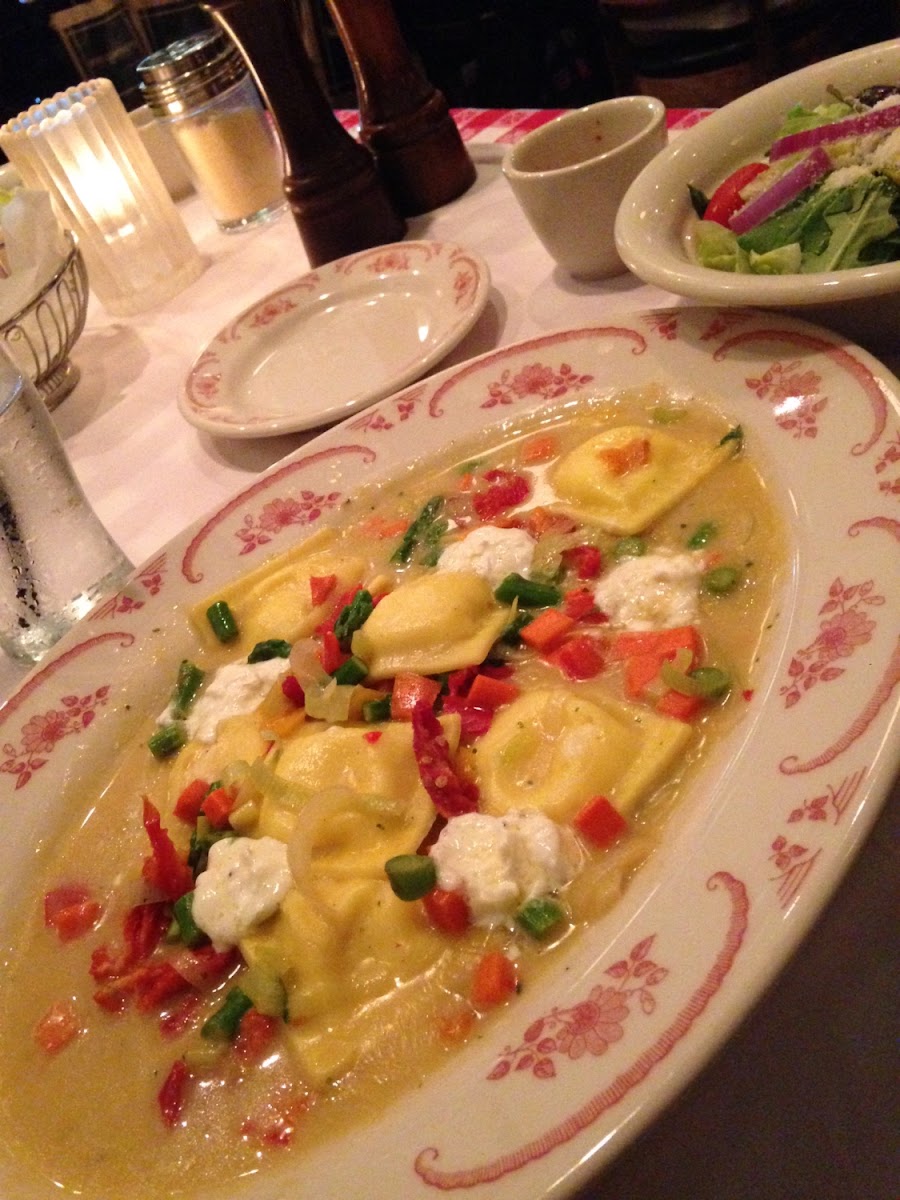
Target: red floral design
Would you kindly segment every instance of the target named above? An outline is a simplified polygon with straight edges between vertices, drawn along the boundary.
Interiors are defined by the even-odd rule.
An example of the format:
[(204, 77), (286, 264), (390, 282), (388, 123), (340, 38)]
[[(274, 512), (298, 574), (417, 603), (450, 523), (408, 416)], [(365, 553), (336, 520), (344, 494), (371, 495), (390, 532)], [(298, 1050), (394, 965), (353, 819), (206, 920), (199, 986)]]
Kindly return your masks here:
[(248, 324), (249, 328), (258, 328), (267, 326), (274, 320), (293, 310), (297, 307), (296, 302), (283, 295), (273, 297), (265, 301), (253, 311)]
[(678, 319), (677, 314), (672, 312), (661, 311), (647, 314), (644, 321), (661, 337), (667, 340), (674, 340), (677, 336)]
[(828, 402), (827, 398), (819, 395), (821, 376), (812, 369), (803, 369), (800, 360), (785, 364), (776, 361), (760, 378), (746, 378), (746, 385), (762, 399), (767, 399), (773, 407), (777, 423), (780, 428), (792, 433), (795, 438), (815, 438), (818, 432), (817, 418)]
[(420, 389), (403, 399), (395, 399), (393, 405), (396, 415), (396, 420), (391, 420), (387, 413), (378, 409), (371, 409), (365, 412), (349, 426), (355, 430), (360, 429), (377, 432), (384, 432), (393, 429), (398, 422), (402, 423), (412, 416), (424, 389)]
[[(900, 496), (900, 431), (893, 438), (889, 439), (886, 449), (876, 462), (875, 467), (875, 475), (884, 476), (878, 483), (878, 490), (889, 495)], [(892, 470), (896, 473), (894, 478), (889, 477)]]
[(319, 519), (325, 510), (332, 509), (340, 502), (341, 493), (335, 491), (321, 496), (309, 490), (302, 490), (299, 495), (273, 499), (265, 504), (255, 519), (251, 513), (245, 516), (236, 536), (242, 544), (240, 555), (247, 554), (270, 542), (277, 533), (291, 525), (306, 525)]
[(477, 287), (477, 279), (476, 274), (470, 266), (457, 271), (453, 279), (454, 302), (458, 308), (467, 306), (475, 292)]
[(710, 341), (718, 338), (733, 328), (751, 319), (751, 314), (745, 311), (737, 310), (717, 313), (712, 319), (700, 337), (700, 341)]
[(400, 249), (396, 248), (390, 251), (378, 254), (366, 263), (366, 269), (374, 274), (406, 271), (410, 269), (410, 258), (408, 253)]
[(2, 752), (6, 757), (0, 764), (0, 772), (16, 776), (16, 790), (25, 786), (36, 771), (45, 765), (56, 744), (68, 735), (80, 733), (92, 723), (98, 709), (107, 703), (110, 687), (104, 686), (85, 696), (63, 696), (60, 701), (62, 707), (31, 716), (22, 728), (18, 747), (9, 742), (3, 745)]
[(782, 907), (787, 907), (792, 903), (819, 856), (820, 850), (811, 851), (804, 845), (790, 842), (783, 836), (779, 835), (771, 844), (769, 859), (775, 866), (777, 873), (774, 877)]
[(489, 398), (481, 406), (484, 410), (500, 405), (507, 405), (529, 397), (536, 396), (546, 399), (559, 397), (585, 385), (593, 380), (593, 376), (576, 374), (568, 364), (562, 364), (556, 371), (551, 367), (536, 363), (524, 367), (517, 372), (504, 371), (498, 381), (489, 385)]
[[(107, 619), (113, 616), (132, 613), (143, 608), (145, 601), (126, 591), (118, 593), (90, 612), (87, 619), (93, 621)], [(146, 565), (136, 574), (129, 587), (133, 589), (139, 584), (150, 596), (157, 595), (162, 589), (167, 556), (163, 553)]]
[(655, 938), (651, 936), (638, 943), (627, 958), (614, 963), (604, 973), (617, 982), (613, 985), (599, 984), (592, 988), (587, 999), (567, 1008), (555, 1008), (528, 1027), (519, 1046), (506, 1048), (487, 1078), (492, 1081), (502, 1079), (513, 1071), (529, 1071), (538, 1079), (554, 1078), (557, 1072), (554, 1056), (563, 1056), (575, 1062), (586, 1054), (600, 1056), (624, 1036), (624, 1026), (632, 1011), (631, 1004), (636, 1001), (643, 1012), (648, 1015), (656, 1009), (656, 998), (652, 990), (667, 977), (668, 969), (658, 965), (648, 956)]
[(826, 617), (820, 624), (819, 634), (811, 644), (795, 653), (788, 667), (789, 682), (780, 687), (780, 693), (785, 699), (785, 708), (793, 707), (816, 683), (833, 681), (844, 673), (844, 667), (836, 665), (839, 660), (851, 657), (857, 649), (869, 642), (877, 623), (863, 610), (867, 607), (884, 605), (884, 597), (875, 593), (873, 581), (869, 580), (861, 584), (846, 586), (838, 577), (829, 588), (829, 598), (819, 611), (819, 615)]
[(866, 775), (864, 768), (846, 777), (836, 788), (830, 784), (826, 785), (825, 791), (807, 800), (802, 801), (800, 805), (794, 808), (788, 817), (788, 823), (796, 823), (803, 820), (832, 823), (836, 826), (840, 821)]

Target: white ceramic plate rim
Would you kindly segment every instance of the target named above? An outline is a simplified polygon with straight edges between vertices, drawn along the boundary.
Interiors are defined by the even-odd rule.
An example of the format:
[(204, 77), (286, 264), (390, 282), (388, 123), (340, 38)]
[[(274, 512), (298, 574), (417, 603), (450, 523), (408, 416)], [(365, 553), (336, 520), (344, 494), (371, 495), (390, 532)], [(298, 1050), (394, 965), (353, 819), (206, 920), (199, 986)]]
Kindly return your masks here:
[[(7, 923), (34, 860), (33, 849), (63, 818), (62, 791), (111, 754), (142, 713), (162, 709), (178, 659), (194, 647), (180, 610), (302, 537), (365, 478), (391, 476), (450, 441), (508, 425), (532, 409), (565, 404), (573, 395), (661, 381), (689, 397), (702, 379), (704, 397), (745, 428), (748, 446), (790, 522), (793, 541), (779, 618), (765, 650), (744, 721), (714, 753), (671, 823), (664, 844), (633, 882), (618, 906), (560, 956), (557, 968), (521, 996), (485, 1034), (418, 1089), (388, 1106), (368, 1124), (237, 1187), (196, 1194), (233, 1200), (280, 1200), (302, 1175), (305, 1193), (363, 1200), (376, 1193), (415, 1200), (443, 1192), (501, 1200), (562, 1196), (587, 1182), (684, 1086), (760, 995), (827, 901), (876, 816), (898, 766), (896, 546), (900, 525), (890, 506), (900, 469), (892, 457), (900, 414), (900, 383), (867, 353), (808, 323), (748, 310), (688, 308), (619, 316), (610, 326), (552, 332), (445, 371), (371, 407), (303, 447), (173, 541), (61, 642), (1, 710), (0, 802), (8, 816), (0, 849), (0, 919)], [(0, 1162), (0, 1191), (10, 1200), (46, 1200), (38, 1185), (16, 1191)], [(584, 1013), (596, 1038), (573, 1052), (573, 1020)]]
[(618, 212), (615, 229), (618, 250), (626, 265), (641, 279), (676, 294), (713, 304), (810, 306), (900, 292), (900, 262), (829, 273), (765, 277), (718, 272), (690, 261), (683, 238), (691, 216), (688, 184), (710, 190), (734, 169), (765, 151), (784, 114), (796, 102), (821, 103), (830, 83), (849, 94), (868, 84), (896, 80), (900, 74), (900, 38), (834, 57), (773, 81), (719, 109), (679, 137), (644, 169), (626, 194)]
[[(486, 305), (491, 283), (489, 267), (478, 253), (450, 241), (410, 240), (375, 247), (327, 263), (270, 293), (230, 320), (208, 343), (193, 362), (179, 396), (179, 408), (186, 421), (208, 433), (236, 438), (253, 438), (305, 430), (338, 421), (415, 380), (432, 368), (468, 333)], [(245, 384), (248, 365), (271, 349), (273, 328), (284, 337), (283, 356), (298, 350), (310, 331), (296, 325), (324, 308), (335, 309), (351, 303), (361, 339), (369, 337), (376, 346), (379, 360), (339, 393), (317, 400), (316, 381), (298, 382), (298, 404), (286, 413), (281, 402), (271, 408), (250, 401)], [(414, 288), (420, 314), (424, 303), (430, 316), (427, 334), (413, 351), (408, 344), (413, 305), (401, 300), (409, 288)], [(382, 302), (400, 298), (401, 306), (386, 313)], [(327, 345), (337, 361), (346, 344)]]

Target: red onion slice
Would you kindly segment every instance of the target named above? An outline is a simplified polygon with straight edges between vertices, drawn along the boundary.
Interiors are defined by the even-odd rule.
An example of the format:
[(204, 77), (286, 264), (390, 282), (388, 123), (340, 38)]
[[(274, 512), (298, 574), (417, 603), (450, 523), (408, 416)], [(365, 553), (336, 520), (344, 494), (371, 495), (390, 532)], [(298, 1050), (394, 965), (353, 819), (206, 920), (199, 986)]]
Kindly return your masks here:
[(832, 169), (832, 163), (827, 153), (817, 146), (809, 155), (789, 170), (768, 189), (739, 209), (729, 220), (729, 228), (737, 235), (746, 233), (778, 211), (806, 189), (815, 183)]
[(769, 152), (769, 161), (774, 162), (800, 151), (814, 148), (820, 145), (900, 127), (900, 103), (785, 136), (774, 143)]

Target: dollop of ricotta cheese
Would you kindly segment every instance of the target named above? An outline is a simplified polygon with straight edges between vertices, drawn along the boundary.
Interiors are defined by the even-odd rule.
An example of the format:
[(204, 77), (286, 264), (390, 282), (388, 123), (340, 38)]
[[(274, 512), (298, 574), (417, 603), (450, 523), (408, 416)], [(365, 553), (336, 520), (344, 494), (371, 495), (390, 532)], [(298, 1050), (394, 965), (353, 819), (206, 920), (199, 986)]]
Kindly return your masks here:
[(515, 914), (527, 901), (556, 891), (572, 879), (578, 870), (578, 857), (574, 842), (556, 822), (537, 810), (513, 810), (500, 817), (482, 813), (467, 813), (449, 820), (430, 852), (437, 869), (438, 885), (445, 890), (461, 891), (466, 897), (473, 923), (482, 927), (505, 925), (513, 929)]
[[(218, 723), (225, 718), (253, 711), (265, 697), (274, 682), (286, 669), (286, 660), (277, 657), (252, 664), (244, 662), (231, 663), (221, 667), (209, 681), (205, 682), (185, 721), (186, 730), (190, 738), (208, 744), (214, 742)], [(158, 717), (158, 723), (162, 725), (172, 721), (171, 705)]]
[(697, 553), (660, 552), (624, 560), (600, 579), (594, 590), (595, 603), (614, 625), (638, 632), (680, 626), (695, 622), (699, 614), (699, 579), (705, 568), (705, 556)]
[(287, 846), (275, 838), (265, 836), (258, 838), (238, 837), (221, 839), (210, 846), (207, 869), (197, 877), (191, 914), (196, 923), (211, 939), (215, 948), (221, 950), (234, 945), (257, 924), (275, 913), (293, 881), (288, 863)]
[(536, 542), (525, 530), (484, 525), (473, 530), (460, 540), (452, 543), (444, 550), (437, 564), (438, 570), (478, 574), (495, 588), (510, 573), (528, 574), (533, 557)]

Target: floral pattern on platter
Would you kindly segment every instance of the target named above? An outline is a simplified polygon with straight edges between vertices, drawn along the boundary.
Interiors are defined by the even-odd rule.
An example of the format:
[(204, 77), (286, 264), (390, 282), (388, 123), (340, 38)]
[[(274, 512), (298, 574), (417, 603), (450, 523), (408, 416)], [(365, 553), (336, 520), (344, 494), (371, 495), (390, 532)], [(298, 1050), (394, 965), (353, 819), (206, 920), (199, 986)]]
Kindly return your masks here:
[(859, 584), (845, 585), (839, 577), (831, 585), (828, 598), (819, 610), (819, 616), (826, 618), (820, 622), (819, 633), (809, 645), (795, 652), (788, 666), (789, 681), (779, 689), (786, 708), (794, 707), (817, 683), (834, 681), (844, 674), (845, 667), (837, 664), (841, 660), (849, 659), (860, 647), (869, 643), (877, 624), (866, 609), (883, 606), (885, 602), (884, 596), (877, 593), (872, 579)]
[(585, 1000), (565, 1008), (555, 1008), (528, 1027), (519, 1046), (506, 1048), (487, 1079), (500, 1080), (512, 1072), (530, 1071), (538, 1080), (556, 1077), (555, 1055), (575, 1061), (587, 1053), (598, 1058), (624, 1036), (624, 1026), (631, 1015), (633, 1001), (647, 1015), (656, 1010), (657, 1000), (652, 990), (666, 978), (669, 969), (658, 965), (648, 956), (654, 940), (652, 935), (634, 946), (627, 957), (606, 968), (605, 974), (616, 981), (614, 985), (599, 984), (592, 988)]
[(116, 616), (122, 616), (140, 610), (144, 605), (145, 599), (135, 594), (139, 586), (144, 589), (148, 597), (156, 596), (161, 592), (164, 582), (164, 576), (167, 566), (167, 554), (162, 553), (139, 568), (124, 589), (99, 605), (89, 613), (87, 620), (93, 621), (107, 619)]
[(825, 785), (825, 790), (808, 799), (803, 800), (797, 807), (793, 808), (787, 818), (788, 823), (796, 823), (806, 820), (814, 822), (822, 822), (837, 826), (840, 822), (857, 793), (866, 776), (865, 767), (845, 777), (836, 787), (829, 783)]
[(481, 406), (487, 410), (500, 405), (510, 405), (518, 401), (531, 398), (555, 399), (582, 388), (594, 380), (592, 375), (578, 373), (567, 363), (562, 363), (557, 369), (541, 363), (532, 363), (516, 372), (504, 371), (496, 382), (489, 384), (488, 389), (489, 398)]
[(0, 772), (14, 776), (17, 791), (28, 784), (35, 772), (44, 767), (57, 744), (68, 736), (81, 733), (92, 723), (99, 709), (108, 703), (111, 689), (107, 684), (85, 695), (65, 695), (60, 698), (57, 706), (31, 716), (21, 728), (18, 744), (6, 741), (2, 746), (3, 759), (0, 763)]
[[(750, 901), (745, 883), (723, 870), (706, 879), (705, 890), (714, 895), (724, 893), (728, 902), (724, 931), (718, 944), (705, 946), (708, 962), (701, 979), (678, 1007), (670, 1003), (666, 1023), (649, 1044), (638, 1045), (635, 1032), (625, 1068), (603, 1082), (603, 1086), (574, 1111), (563, 1101), (562, 1112), (556, 1110), (556, 1120), (542, 1135), (488, 1161), (475, 1166), (444, 1170), (437, 1163), (441, 1153), (434, 1145), (421, 1149), (415, 1160), (415, 1171), (428, 1185), (444, 1190), (487, 1184), (524, 1167), (576, 1136), (621, 1102), (664, 1061), (687, 1034), (722, 987), (734, 967), (749, 928)], [(591, 1054), (603, 1054), (611, 1045), (624, 1043), (632, 1030), (623, 1030), (628, 1010), (624, 996), (635, 994), (644, 1013), (650, 1018), (656, 1010), (656, 998), (650, 991), (650, 978), (656, 987), (669, 973), (648, 957), (656, 935), (651, 935), (634, 946), (627, 958), (614, 963), (606, 972), (619, 982), (619, 988), (600, 985), (592, 989), (587, 1000), (566, 1012), (556, 1009), (530, 1026), (528, 1033), (542, 1035), (541, 1022), (560, 1023), (563, 1032), (556, 1035), (557, 1049), (564, 1047), (570, 1061), (577, 1062), (589, 1049)], [(512, 1078), (515, 1072), (501, 1065), (517, 1051), (506, 1049), (488, 1079)], [(556, 1078), (547, 1066), (540, 1072), (530, 1070), (533, 1079)], [(627, 983), (642, 979), (630, 991)]]
[(775, 362), (758, 378), (748, 378), (745, 383), (758, 396), (769, 401), (773, 408), (777, 425), (797, 438), (815, 438), (818, 432), (817, 419), (828, 403), (827, 397), (820, 396), (821, 376), (813, 370), (804, 370), (801, 363), (796, 361), (789, 363)]

